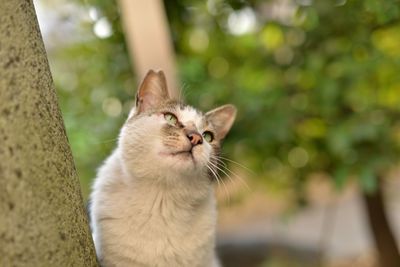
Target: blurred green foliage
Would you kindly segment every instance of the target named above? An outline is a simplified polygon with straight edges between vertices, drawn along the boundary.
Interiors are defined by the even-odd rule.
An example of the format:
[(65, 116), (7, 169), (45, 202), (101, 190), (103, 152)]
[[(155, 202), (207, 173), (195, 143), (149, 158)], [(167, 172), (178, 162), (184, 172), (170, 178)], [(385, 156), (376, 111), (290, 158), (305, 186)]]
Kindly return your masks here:
[[(384, 176), (388, 170), (398, 162), (400, 146), (400, 1), (391, 0), (383, 1), (373, 0), (277, 1), (170, 0), (165, 3), (175, 47), (184, 98), (188, 102), (205, 110), (227, 102), (235, 103), (239, 110), (237, 121), (225, 145), (225, 154), (255, 171), (259, 180), (278, 190), (292, 190), (301, 198), (304, 184), (311, 173), (327, 173), (340, 188), (351, 177), (356, 177), (365, 190), (374, 191), (377, 176)], [(115, 139), (132, 103), (137, 82), (132, 75), (116, 2), (102, 0), (89, 0), (78, 3), (89, 12), (95, 12), (98, 16), (84, 25), (88, 34), (84, 41), (60, 48), (54, 53), (53, 70), (68, 133), (85, 194), (97, 167), (115, 145)], [(97, 38), (92, 29), (101, 18), (108, 20), (113, 32), (108, 38)]]

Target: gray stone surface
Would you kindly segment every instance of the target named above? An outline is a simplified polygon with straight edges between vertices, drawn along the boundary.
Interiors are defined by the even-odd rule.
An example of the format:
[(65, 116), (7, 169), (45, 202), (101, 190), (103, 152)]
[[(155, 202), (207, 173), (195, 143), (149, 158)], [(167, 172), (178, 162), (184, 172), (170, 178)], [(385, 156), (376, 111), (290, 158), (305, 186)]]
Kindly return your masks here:
[(97, 266), (94, 249), (71, 152), (69, 147), (48, 64), (32, 1), (20, 0), (0, 0), (0, 19), (0, 266)]

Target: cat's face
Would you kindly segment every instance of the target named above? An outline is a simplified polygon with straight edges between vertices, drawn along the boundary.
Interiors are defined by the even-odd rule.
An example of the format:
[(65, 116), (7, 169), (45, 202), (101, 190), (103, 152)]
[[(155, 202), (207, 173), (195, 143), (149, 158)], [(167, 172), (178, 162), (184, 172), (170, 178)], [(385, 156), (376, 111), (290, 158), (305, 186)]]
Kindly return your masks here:
[(185, 105), (169, 98), (164, 76), (162, 72), (157, 73), (150, 71), (143, 82), (138, 92), (136, 106), (132, 111), (122, 131), (120, 140), (124, 159), (127, 168), (137, 176), (146, 177), (162, 177), (169, 176), (174, 177), (191, 175), (196, 176), (212, 177), (213, 172), (217, 172), (217, 159), (222, 141), (231, 127), (237, 110), (231, 105), (226, 105), (204, 114), (190, 106)]

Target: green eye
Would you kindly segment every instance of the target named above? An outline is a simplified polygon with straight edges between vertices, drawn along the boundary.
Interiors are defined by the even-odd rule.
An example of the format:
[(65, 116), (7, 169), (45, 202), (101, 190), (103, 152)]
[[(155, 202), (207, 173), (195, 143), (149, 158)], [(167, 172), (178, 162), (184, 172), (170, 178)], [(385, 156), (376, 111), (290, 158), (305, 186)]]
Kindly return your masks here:
[(175, 126), (177, 125), (178, 120), (176, 116), (174, 114), (170, 113), (166, 113), (165, 112), (164, 117), (168, 124)]
[(204, 139), (205, 140), (209, 143), (213, 141), (214, 137), (212, 133), (209, 131), (205, 131), (202, 135)]

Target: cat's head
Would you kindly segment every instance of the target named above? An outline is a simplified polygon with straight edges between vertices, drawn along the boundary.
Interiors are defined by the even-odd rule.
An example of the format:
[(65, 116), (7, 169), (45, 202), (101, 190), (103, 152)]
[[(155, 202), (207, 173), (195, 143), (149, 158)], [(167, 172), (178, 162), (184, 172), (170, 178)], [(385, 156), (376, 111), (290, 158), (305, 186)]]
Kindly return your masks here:
[(236, 109), (233, 105), (225, 105), (210, 111), (204, 114), (196, 109), (169, 97), (165, 77), (162, 71), (158, 72), (149, 71), (137, 92), (136, 105), (132, 110), (121, 132), (120, 141), (121, 151), (127, 170), (140, 177), (188, 177), (186, 176), (212, 178), (213, 173), (217, 173), (218, 157), (222, 141), (229, 131), (235, 119)]

